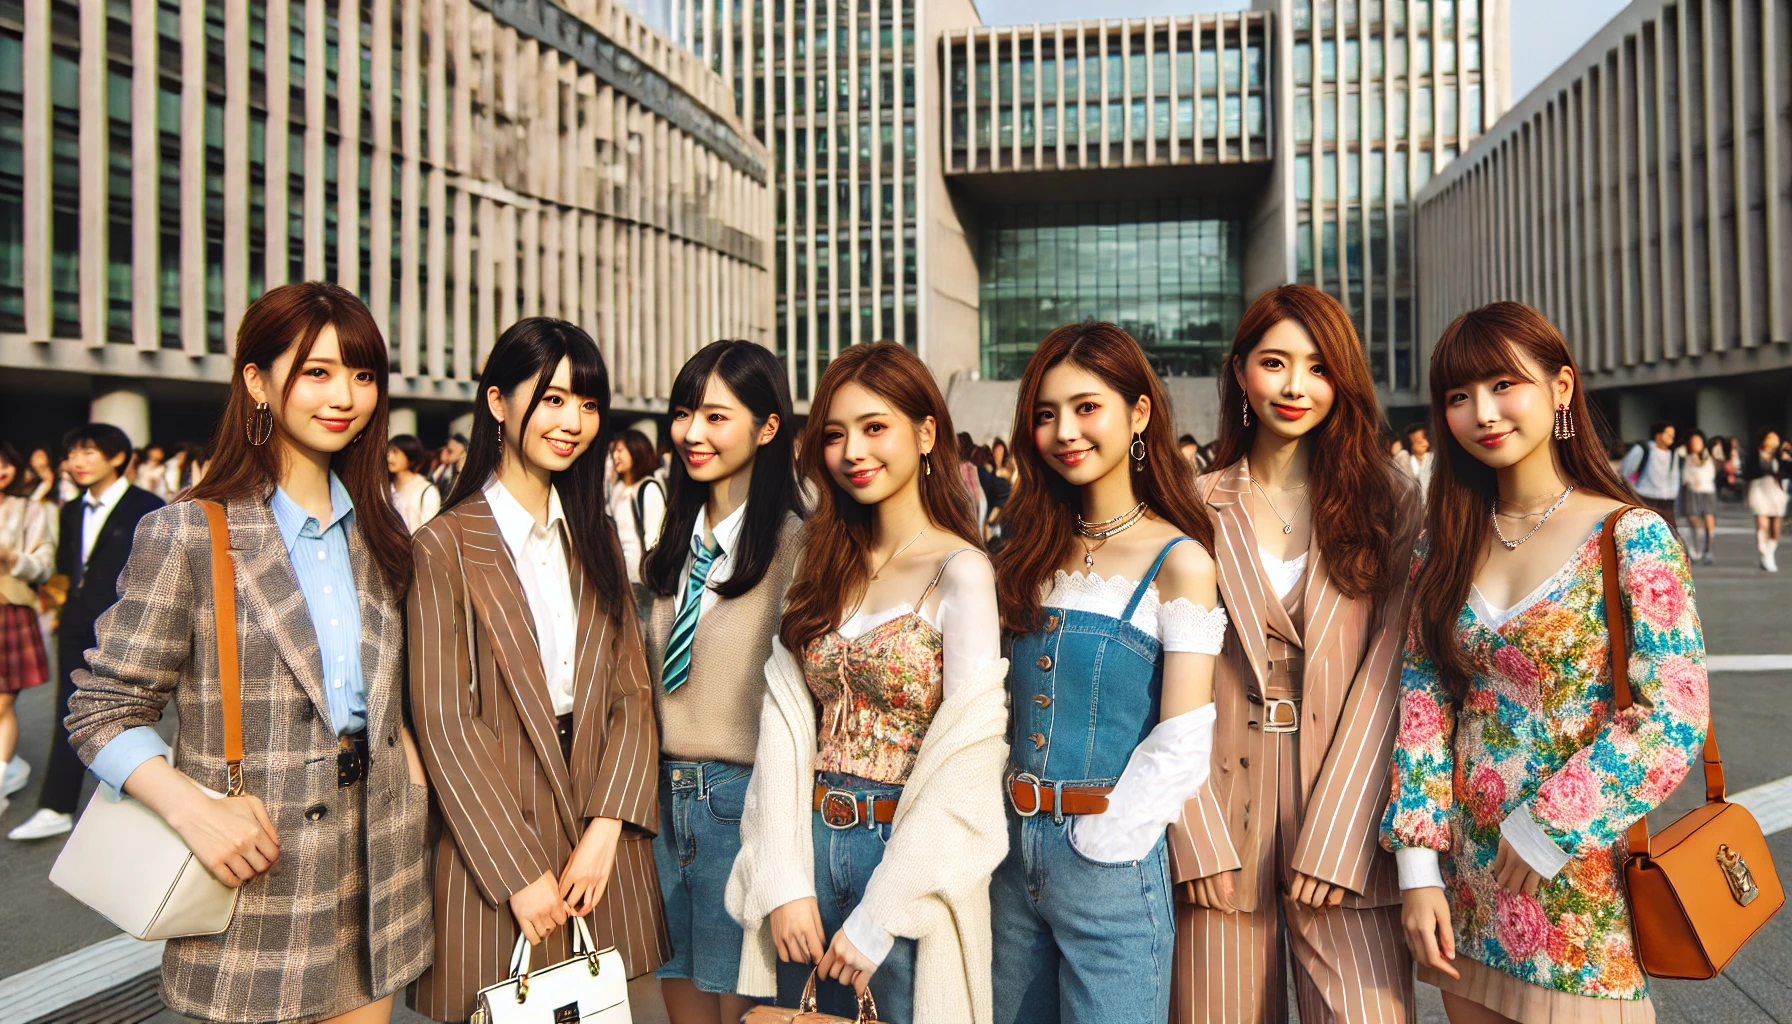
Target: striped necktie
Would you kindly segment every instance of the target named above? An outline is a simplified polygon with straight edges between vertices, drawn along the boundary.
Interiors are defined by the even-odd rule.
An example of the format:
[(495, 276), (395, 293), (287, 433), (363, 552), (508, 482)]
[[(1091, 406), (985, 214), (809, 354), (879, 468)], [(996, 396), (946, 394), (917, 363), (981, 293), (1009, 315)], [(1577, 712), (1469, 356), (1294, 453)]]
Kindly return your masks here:
[(689, 680), (690, 658), (701, 602), (701, 597), (718, 547), (703, 545), (699, 538), (692, 537), (693, 563), (689, 577), (684, 601), (677, 613), (664, 655), (662, 678), (664, 690), (669, 694)]

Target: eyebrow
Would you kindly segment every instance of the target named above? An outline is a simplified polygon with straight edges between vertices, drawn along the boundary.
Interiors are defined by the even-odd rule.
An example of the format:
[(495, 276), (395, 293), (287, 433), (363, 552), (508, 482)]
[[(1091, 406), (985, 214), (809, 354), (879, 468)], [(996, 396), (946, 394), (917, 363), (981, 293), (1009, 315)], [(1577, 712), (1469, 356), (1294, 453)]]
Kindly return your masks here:
[[(1065, 402), (1075, 402), (1083, 399), (1100, 397), (1100, 392), (1082, 392), (1065, 398)], [(1043, 407), (1059, 404), (1045, 399), (1039, 399), (1035, 405)]]

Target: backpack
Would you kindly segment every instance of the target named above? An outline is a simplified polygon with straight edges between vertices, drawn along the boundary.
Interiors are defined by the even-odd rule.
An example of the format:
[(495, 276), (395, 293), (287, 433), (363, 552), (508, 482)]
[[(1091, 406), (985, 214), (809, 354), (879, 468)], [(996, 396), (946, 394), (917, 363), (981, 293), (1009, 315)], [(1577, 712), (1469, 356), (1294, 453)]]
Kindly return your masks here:
[(649, 475), (641, 482), (631, 500), (631, 506), (634, 522), (634, 527), (643, 555), (650, 549), (646, 541), (644, 521), (645, 495), (649, 484), (661, 492), (662, 508), (666, 503), (666, 491), (656, 476)]

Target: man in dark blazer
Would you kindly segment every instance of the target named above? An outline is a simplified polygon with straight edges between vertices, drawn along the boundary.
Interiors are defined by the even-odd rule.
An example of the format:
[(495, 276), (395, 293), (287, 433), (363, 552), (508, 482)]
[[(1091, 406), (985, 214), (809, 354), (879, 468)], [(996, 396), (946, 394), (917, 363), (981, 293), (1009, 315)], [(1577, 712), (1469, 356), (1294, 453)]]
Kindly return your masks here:
[(65, 725), (70, 696), (74, 693), (73, 672), (84, 665), (85, 652), (95, 645), (95, 624), (99, 616), (117, 601), (117, 582), (130, 556), (135, 530), (142, 517), (165, 503), (153, 493), (130, 484), (126, 472), (134, 452), (130, 440), (117, 426), (93, 422), (71, 430), (64, 443), (69, 473), (84, 490), (80, 498), (62, 505), (55, 570), (70, 580), (70, 591), (62, 609), (58, 642), (58, 701), (52, 742), (36, 814), (8, 834), (11, 840), (44, 839), (70, 832), (86, 769), (70, 745)]

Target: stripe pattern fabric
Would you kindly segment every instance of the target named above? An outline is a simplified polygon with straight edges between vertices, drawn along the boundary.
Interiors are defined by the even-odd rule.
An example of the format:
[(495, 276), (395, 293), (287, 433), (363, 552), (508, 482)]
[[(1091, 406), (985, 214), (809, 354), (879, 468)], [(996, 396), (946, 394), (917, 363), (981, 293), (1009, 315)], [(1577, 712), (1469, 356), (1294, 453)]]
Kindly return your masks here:
[(683, 602), (678, 609), (666, 648), (662, 674), (662, 684), (666, 693), (672, 693), (689, 680), (692, 647), (700, 614), (702, 593), (717, 552), (717, 545), (704, 545), (699, 538), (692, 537), (693, 561)]

